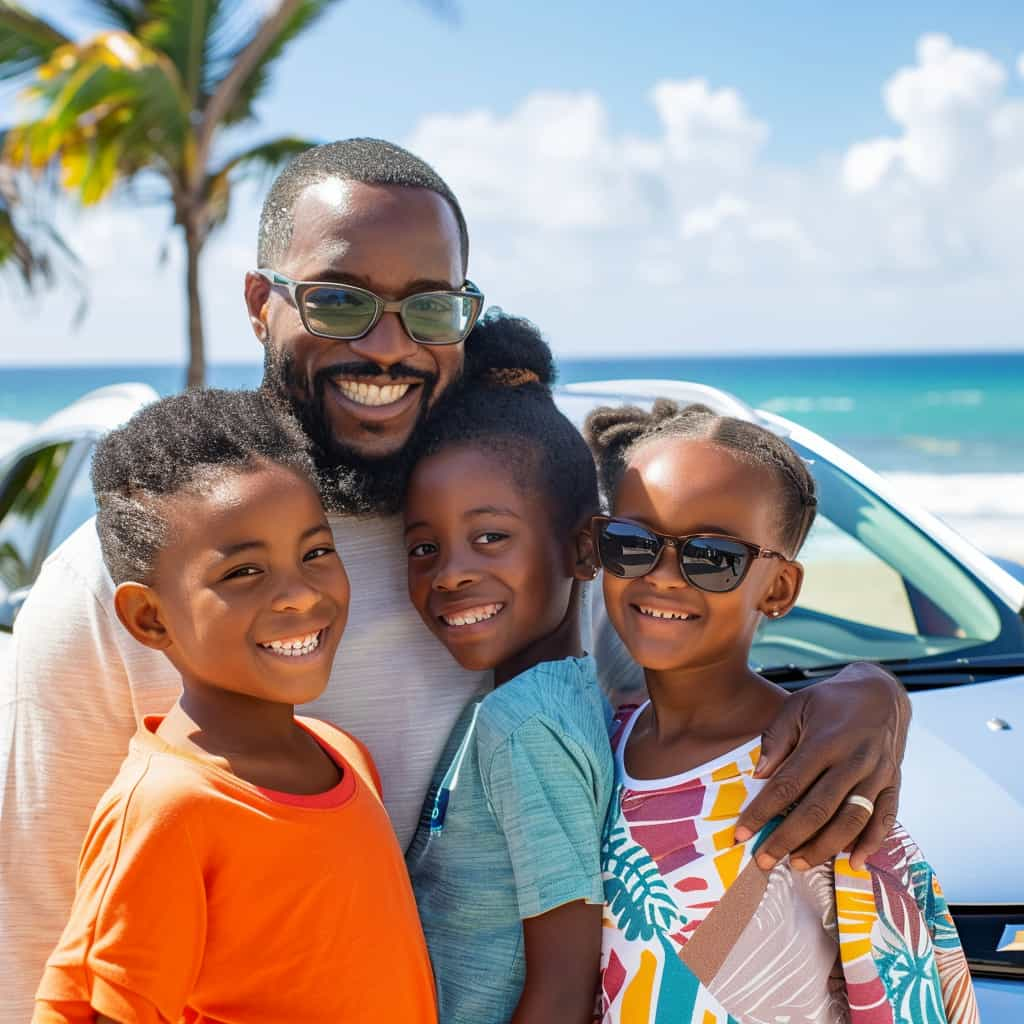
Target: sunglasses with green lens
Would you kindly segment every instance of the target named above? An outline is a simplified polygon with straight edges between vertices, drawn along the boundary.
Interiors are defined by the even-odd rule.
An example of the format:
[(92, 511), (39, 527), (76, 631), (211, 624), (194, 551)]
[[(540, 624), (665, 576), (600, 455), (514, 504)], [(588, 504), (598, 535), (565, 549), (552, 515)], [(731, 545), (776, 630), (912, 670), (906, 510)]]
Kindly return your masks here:
[(365, 288), (334, 282), (295, 281), (272, 269), (260, 268), (255, 271), (273, 285), (287, 289), (305, 328), (312, 335), (326, 339), (352, 341), (365, 336), (375, 327), (384, 313), (393, 312), (398, 314), (409, 337), (418, 344), (440, 346), (457, 344), (465, 340), (483, 311), (484, 295), (468, 279), (460, 290), (427, 291), (411, 295), (399, 300), (386, 300)]

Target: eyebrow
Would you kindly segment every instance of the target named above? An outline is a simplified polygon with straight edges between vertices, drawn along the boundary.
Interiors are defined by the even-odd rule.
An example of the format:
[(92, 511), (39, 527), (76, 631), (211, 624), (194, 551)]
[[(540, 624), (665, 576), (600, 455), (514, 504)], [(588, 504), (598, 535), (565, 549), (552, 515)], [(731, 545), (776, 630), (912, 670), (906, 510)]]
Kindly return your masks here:
[[(256, 549), (265, 549), (269, 546), (263, 541), (257, 540), (244, 540), (216, 550), (224, 558), (232, 557), (244, 551)], [(315, 524), (304, 531), (299, 538), (300, 544), (320, 532), (330, 533), (329, 527), (324, 524)]]
[[(510, 508), (499, 506), (485, 505), (466, 510), (463, 514), (462, 518), (467, 520), (479, 515), (489, 515), (519, 519), (523, 518)], [(415, 529), (430, 526), (425, 520), (419, 520), (406, 525), (404, 533), (407, 534)]]
[[(378, 294), (376, 285), (369, 278), (356, 273), (328, 269), (311, 276), (303, 280), (353, 285)], [(407, 283), (403, 287), (404, 297), (426, 291), (459, 291), (462, 285), (454, 285), (448, 281), (425, 278), (420, 278)]]

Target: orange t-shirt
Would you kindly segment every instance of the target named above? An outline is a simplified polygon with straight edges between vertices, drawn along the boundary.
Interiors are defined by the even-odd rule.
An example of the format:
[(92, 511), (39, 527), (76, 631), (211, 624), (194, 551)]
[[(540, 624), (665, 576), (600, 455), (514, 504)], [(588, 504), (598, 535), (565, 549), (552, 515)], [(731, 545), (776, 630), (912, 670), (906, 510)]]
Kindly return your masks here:
[(306, 797), (270, 792), (171, 747), (153, 734), (162, 718), (153, 715), (133, 738), (127, 759), (95, 811), (80, 858), (76, 895), (69, 922), (47, 965), (37, 993), (33, 1022), (92, 1021), (97, 1011), (124, 1024), (175, 1022), (221, 1024), (300, 1021), (304, 1024), (395, 1021), (434, 1024), (437, 1016), (431, 968), (401, 852), (379, 797), (379, 781), (367, 750), (334, 726), (312, 719), (297, 719), (342, 767), (343, 780), (329, 792)]

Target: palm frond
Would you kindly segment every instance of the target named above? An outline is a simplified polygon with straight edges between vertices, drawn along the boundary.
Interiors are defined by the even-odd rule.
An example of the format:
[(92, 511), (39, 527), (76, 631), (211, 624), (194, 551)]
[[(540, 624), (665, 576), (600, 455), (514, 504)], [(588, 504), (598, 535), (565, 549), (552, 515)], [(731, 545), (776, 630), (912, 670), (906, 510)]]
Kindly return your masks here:
[(68, 282), (72, 283), (80, 293), (78, 316), (84, 309), (84, 293), (81, 280), (81, 266), (77, 257), (53, 226), (51, 218), (40, 217), (23, 203), (11, 168), (0, 167), (0, 277), (12, 275), (27, 291), (32, 292), (39, 287)]
[(51, 58), (55, 50), (71, 41), (68, 37), (48, 21), (28, 12), (10, 0), (0, 0), (0, 81), (18, 78), (32, 71)]
[[(252, 117), (254, 104), (268, 85), (273, 66), (292, 42), (315, 24), (337, 0), (303, 0), (285, 23), (263, 55), (259, 63), (243, 81), (234, 100), (222, 120), (225, 125), (237, 124)], [(249, 44), (255, 34), (255, 29), (232, 53), (229, 63), (233, 65)]]
[(106, 32), (83, 45), (62, 47), (52, 61), (42, 67), (30, 94), (46, 111), (38, 119), (20, 124), (10, 131), (6, 148), (8, 159), (15, 164), (25, 164), (37, 172), (55, 160), (60, 165), (64, 187), (78, 191), (83, 203), (97, 202), (121, 179), (149, 165), (180, 172), (187, 162), (191, 136), (189, 106), (182, 92), (175, 68), (164, 55), (151, 50), (126, 33)]
[(92, 15), (99, 24), (110, 28), (122, 30), (134, 34), (150, 19), (149, 9), (153, 0), (90, 0), (80, 0), (81, 6)]
[[(150, 18), (140, 29), (138, 35), (148, 45), (165, 54), (176, 67), (184, 89), (193, 107), (202, 109), (209, 97), (211, 85), (216, 85), (218, 67), (223, 65), (226, 54), (218, 44), (224, 25), (233, 23), (243, 5), (236, 0), (151, 0), (149, 6)], [(244, 26), (237, 26), (236, 31), (248, 31), (251, 15)]]
[(268, 179), (294, 157), (317, 143), (313, 141), (296, 137), (286, 136), (261, 143), (233, 156), (218, 170), (210, 174), (207, 179), (204, 198), (208, 230), (222, 224), (229, 214), (232, 186), (240, 180), (255, 177)]

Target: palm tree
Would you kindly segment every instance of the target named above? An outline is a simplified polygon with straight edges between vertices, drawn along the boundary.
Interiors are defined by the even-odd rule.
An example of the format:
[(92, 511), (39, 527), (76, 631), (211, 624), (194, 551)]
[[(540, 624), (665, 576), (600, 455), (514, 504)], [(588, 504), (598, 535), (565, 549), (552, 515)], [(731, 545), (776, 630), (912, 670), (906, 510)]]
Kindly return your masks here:
[[(237, 0), (83, 0), (102, 28), (84, 41), (73, 40), (57, 26), (7, 0), (0, 0), (0, 81), (31, 77), (24, 94), (29, 116), (9, 129), (4, 150), (7, 164), (40, 173), (54, 167), (64, 188), (86, 204), (98, 203), (116, 188), (138, 181), (158, 184), (158, 198), (169, 203), (185, 245), (189, 336), (188, 387), (202, 387), (206, 375), (199, 275), (200, 256), (211, 232), (227, 218), (233, 186), (246, 176), (269, 173), (313, 142), (295, 137), (280, 137), (228, 154), (218, 145), (225, 130), (254, 118), (254, 105), (269, 83), (271, 67), (288, 45), (319, 18), (334, 0), (276, 0), (258, 5)], [(0, 206), (0, 255), (7, 229), (15, 265), (24, 265), (24, 237), (5, 225)]]

